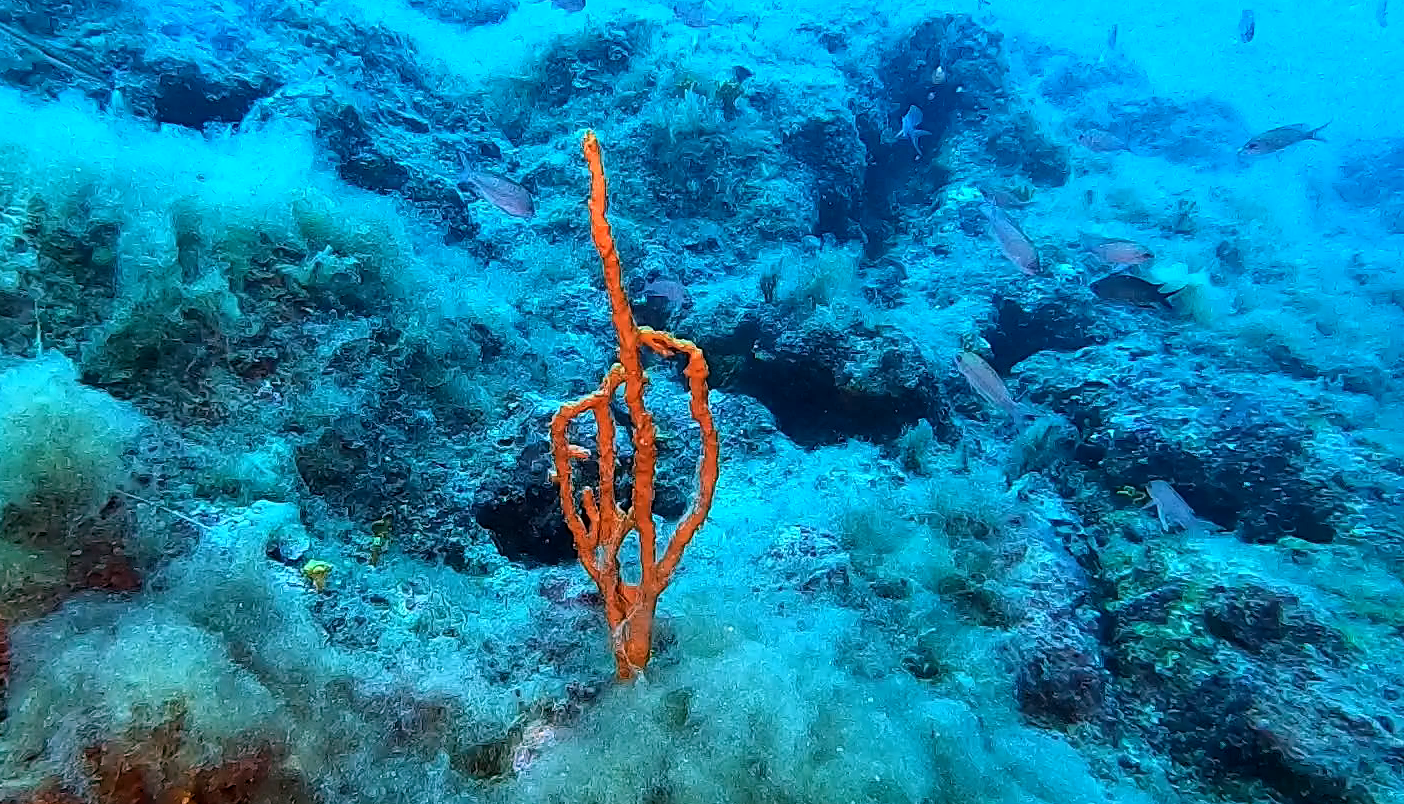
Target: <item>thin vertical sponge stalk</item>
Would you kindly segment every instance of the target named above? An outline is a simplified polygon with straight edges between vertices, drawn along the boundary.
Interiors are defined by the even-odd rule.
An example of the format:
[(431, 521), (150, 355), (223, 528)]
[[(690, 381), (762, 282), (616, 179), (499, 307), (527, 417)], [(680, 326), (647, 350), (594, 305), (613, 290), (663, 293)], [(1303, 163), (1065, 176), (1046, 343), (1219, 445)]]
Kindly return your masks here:
[[(637, 324), (624, 289), (621, 264), (607, 217), (608, 189), (599, 143), (592, 130), (585, 133), (582, 148), (591, 173), (590, 213), (592, 236), (601, 262), (619, 347), (617, 359), (595, 392), (561, 407), (550, 423), (554, 465), (564, 517), (584, 568), (600, 589), (620, 681), (636, 678), (650, 659), (652, 628), (658, 599), (670, 581), (687, 546), (710, 513), (719, 469), (719, 440), (708, 404), (708, 368), (702, 350), (693, 342)], [(654, 482), (657, 458), (657, 430), (643, 398), (647, 381), (641, 354), (645, 348), (662, 357), (685, 355), (690, 414), (700, 427), (701, 439), (697, 490), (688, 510), (673, 531), (661, 559), (657, 555), (657, 529), (653, 517)], [(622, 387), (629, 416), (634, 450), (632, 496), (628, 511), (619, 505), (614, 482), (617, 457), (610, 401)], [(590, 459), (589, 450), (568, 441), (569, 422), (591, 412), (597, 425), (598, 489), (584, 488), (578, 505), (573, 481), (573, 462)], [(641, 575), (637, 584), (622, 580), (619, 552), (630, 532), (637, 532)]]

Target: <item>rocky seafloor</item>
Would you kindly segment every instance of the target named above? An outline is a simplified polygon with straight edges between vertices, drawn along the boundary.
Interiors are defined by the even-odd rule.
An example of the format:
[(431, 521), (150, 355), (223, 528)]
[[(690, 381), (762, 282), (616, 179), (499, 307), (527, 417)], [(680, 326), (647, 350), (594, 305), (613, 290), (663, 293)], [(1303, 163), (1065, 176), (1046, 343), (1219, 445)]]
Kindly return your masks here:
[[(0, 745), (0, 802), (1079, 802), (1083, 801), (1394, 802), (1404, 794), (1404, 351), (1404, 139), (1300, 144), (1257, 160), (1238, 151), (1256, 133), (1225, 101), (1173, 96), (1119, 51), (1088, 57), (1033, 38), (1005, 36), (997, 13), (832, 5), (811, 9), (732, 5), (420, 0), (403, 5), (292, 2), (12, 4), (0, 24)], [(722, 455), (716, 506), (663, 598), (653, 660), (642, 680), (616, 685), (600, 606), (561, 517), (546, 429), (558, 407), (594, 389), (617, 348), (587, 219), (583, 130), (601, 137), (626, 284), (639, 322), (695, 340), (707, 354)], [(674, 522), (694, 493), (695, 429), (674, 370), (656, 361), (649, 392), (661, 446), (655, 513)], [(528, 192), (533, 214), (514, 214), (462, 180), (477, 170)], [(999, 215), (1015, 221), (1038, 257), (1023, 271), (995, 232)], [(1003, 378), (1008, 410), (957, 366), (970, 353)], [(1156, 482), (1169, 483), (1193, 515), (1168, 519)], [(1106, 277), (1132, 276), (1161, 296), (1107, 292)], [(915, 107), (927, 136), (903, 136), (903, 117)], [(1105, 244), (1134, 243), (1154, 257), (1128, 259)]]

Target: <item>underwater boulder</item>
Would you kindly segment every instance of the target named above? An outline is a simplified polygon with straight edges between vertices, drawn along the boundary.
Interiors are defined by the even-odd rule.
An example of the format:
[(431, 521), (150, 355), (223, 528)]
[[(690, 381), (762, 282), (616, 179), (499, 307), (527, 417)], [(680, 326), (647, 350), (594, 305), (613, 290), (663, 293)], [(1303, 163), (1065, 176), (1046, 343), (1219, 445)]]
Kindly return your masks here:
[(1084, 637), (1026, 648), (1015, 681), (1015, 689), (1020, 711), (1036, 721), (1063, 727), (1093, 719), (1101, 713), (1107, 694), (1108, 674), (1103, 666), (1099, 646)]
[(1334, 183), (1335, 190), (1342, 199), (1353, 206), (1375, 211), (1384, 227), (1390, 232), (1404, 234), (1404, 137), (1355, 143), (1346, 146), (1346, 155), (1340, 166), (1340, 175)]
[(1067, 183), (1071, 175), (1071, 165), (1067, 148), (1053, 141), (1034, 120), (1032, 115), (1024, 113), (1005, 119), (995, 125), (985, 140), (985, 151), (999, 167), (1006, 171), (1022, 173), (1037, 186), (1056, 187)]
[(1262, 584), (1249, 582), (1215, 587), (1204, 607), (1205, 625), (1210, 634), (1252, 654), (1284, 653), (1297, 654), (1317, 653), (1340, 657), (1346, 653), (1346, 644), (1343, 636), (1314, 613), (1311, 606), (1292, 594), (1271, 588)]
[(1312, 705), (1303, 705), (1301, 693), (1289, 679), (1261, 678), (1251, 671), (1224, 667), (1187, 690), (1179, 703), (1164, 715), (1165, 750), (1176, 759), (1199, 770), (1210, 780), (1229, 789), (1255, 783), (1269, 788), (1279, 800), (1301, 804), (1331, 802), (1356, 804), (1381, 800), (1365, 792), (1352, 769), (1364, 758), (1351, 755), (1352, 743), (1330, 746), (1330, 740), (1343, 736)]
[(795, 133), (787, 137), (785, 143), (787, 152), (804, 167), (809, 186), (807, 196), (814, 203), (811, 215), (813, 227), (809, 234), (821, 237), (828, 234), (840, 241), (862, 239), (859, 223), (862, 214), (864, 173), (868, 155), (851, 116), (817, 116), (804, 121)]
[(1259, 395), (1235, 384), (1232, 376), (1215, 377), (1208, 368), (1187, 386), (1181, 354), (1172, 369), (1168, 355), (1148, 343), (1143, 347), (1131, 343), (1083, 348), (1070, 357), (1038, 354), (1022, 367), (1031, 380), (1028, 398), (1069, 418), (1083, 433), (1075, 458), (1089, 474), (1086, 480), (1113, 501), (1120, 489), (1144, 490), (1152, 480), (1167, 480), (1200, 518), (1249, 542), (1273, 543), (1289, 537), (1325, 544), (1336, 539), (1337, 518), (1345, 509), (1341, 490), (1329, 480), (1337, 471), (1308, 448), (1313, 438), (1285, 411), (1288, 402)]
[(410, 0), (409, 5), (425, 14), (443, 22), (471, 27), (499, 23), (518, 7), (518, 0), (437, 0)]
[(961, 110), (1000, 110), (1007, 105), (1007, 66), (1002, 60), (1003, 34), (980, 25), (966, 14), (948, 14), (924, 22), (898, 40), (876, 72), (876, 80), (885, 92), (884, 106), (897, 110), (898, 117), (907, 109), (915, 105), (923, 114), (921, 126), (933, 135), (925, 148), (934, 151)]
[(957, 439), (939, 375), (922, 355), (922, 350), (899, 330), (841, 326), (825, 316), (809, 316), (756, 305), (715, 305), (699, 311), (689, 322), (702, 333), (694, 338), (705, 350), (720, 389), (750, 396), (768, 409), (780, 431), (801, 446), (836, 444), (854, 438), (878, 442), (892, 441), (923, 418), (931, 422), (938, 438), (949, 443)]
[(1059, 729), (1086, 722), (1101, 722), (1114, 707), (1105, 648), (1101, 642), (1104, 630), (1101, 597), (1107, 589), (1097, 583), (1095, 558), (1088, 560), (1087, 535), (1077, 521), (1077, 515), (1060, 502), (1050, 481), (1034, 478), (1021, 482), (1021, 494), (1037, 498), (1042, 512), (1010, 516), (1002, 532), (1009, 546), (1004, 549), (1021, 557), (1002, 581), (1001, 596), (1012, 602), (1007, 605), (1013, 626), (1012, 648), (1017, 660), (1013, 687), (1020, 711), (1034, 721)]
[[(1389, 721), (1370, 715), (1393, 711), (1401, 681), (1371, 657), (1382, 652), (1377, 640), (1394, 640), (1385, 629), (1359, 628), (1335, 594), (1281, 575), (1284, 562), (1277, 549), (1245, 544), (1226, 535), (1181, 539), (1122, 538), (1106, 530), (1097, 552), (1109, 616), (1103, 637), (1113, 675), (1109, 688), (1121, 735), (1140, 735), (1149, 750), (1192, 770), (1212, 788), (1231, 799), (1267, 796), (1286, 802), (1384, 802), (1398, 781), (1397, 763), (1387, 758), (1399, 749)], [(1297, 554), (1294, 563), (1334, 574), (1336, 559), (1358, 568), (1358, 558), (1336, 548), (1321, 548), (1319, 554)], [(1356, 585), (1348, 581), (1339, 588), (1353, 597)]]
[[(548, 434), (554, 406), (543, 401), (529, 412), (513, 416), (493, 427), (491, 441), (500, 453), (495, 463), (476, 472), (484, 478), (473, 493), (472, 514), (476, 525), (487, 533), (503, 559), (533, 567), (569, 564), (577, 559), (573, 538), (563, 519), (558, 486), (549, 480), (555, 463)], [(694, 497), (700, 441), (684, 387), (669, 380), (670, 373), (662, 367), (653, 369), (645, 400), (657, 430), (658, 450), (654, 482), (654, 514), (670, 521), (681, 517)], [(571, 442), (591, 450), (592, 459), (575, 462), (580, 471), (577, 488), (598, 486), (593, 416), (582, 416), (569, 430)], [(627, 508), (633, 487), (633, 447), (628, 438), (621, 438), (617, 450), (615, 471), (616, 499)], [(612, 410), (620, 433), (629, 433), (629, 417), (620, 398)], [(730, 430), (717, 412), (718, 427), (724, 434)]]
[(476, 522), (491, 535), (492, 542), (501, 556), (511, 562), (528, 566), (548, 566), (573, 563), (577, 558), (572, 536), (561, 514), (559, 492), (554, 484), (546, 482), (544, 476), (528, 486), (514, 485), (508, 482), (493, 482), (481, 490), (472, 508)]
[(1237, 149), (1252, 133), (1238, 111), (1223, 101), (1205, 96), (1182, 101), (1159, 96), (1141, 68), (1128, 59), (1112, 58), (1094, 62), (1072, 59), (1065, 53), (1052, 54), (1045, 52), (1024, 54), (1029, 68), (1044, 76), (1039, 83), (1039, 94), (1067, 112), (1064, 124), (1074, 138), (1092, 150), (1128, 150), (1141, 155), (1156, 155), (1177, 163), (1208, 167), (1226, 167), (1234, 165)]
[(991, 350), (990, 365), (1003, 374), (1028, 358), (1041, 352), (1071, 352), (1090, 346), (1105, 343), (1112, 338), (1114, 331), (1094, 310), (1076, 299), (1030, 291), (1018, 296), (1004, 296), (994, 299), (995, 317), (992, 325), (982, 332)]

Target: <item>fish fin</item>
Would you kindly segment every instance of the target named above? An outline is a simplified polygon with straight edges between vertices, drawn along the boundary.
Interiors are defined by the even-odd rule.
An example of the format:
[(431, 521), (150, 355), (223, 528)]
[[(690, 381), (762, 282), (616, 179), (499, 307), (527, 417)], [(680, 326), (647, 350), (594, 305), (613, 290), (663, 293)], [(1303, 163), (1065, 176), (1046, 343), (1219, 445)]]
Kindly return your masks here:
[(914, 143), (922, 137), (933, 136), (932, 132), (920, 129), (915, 129), (912, 133), (912, 137)]
[(1319, 136), (1319, 133), (1333, 122), (1332, 120), (1314, 129), (1311, 129), (1307, 134), (1307, 138), (1321, 142), (1327, 142), (1324, 138)]
[[(467, 202), (482, 200), (483, 196), (475, 182), (468, 175), (462, 175), (453, 182), (454, 189), (458, 192), (459, 196)], [(465, 168), (465, 174), (470, 170)]]

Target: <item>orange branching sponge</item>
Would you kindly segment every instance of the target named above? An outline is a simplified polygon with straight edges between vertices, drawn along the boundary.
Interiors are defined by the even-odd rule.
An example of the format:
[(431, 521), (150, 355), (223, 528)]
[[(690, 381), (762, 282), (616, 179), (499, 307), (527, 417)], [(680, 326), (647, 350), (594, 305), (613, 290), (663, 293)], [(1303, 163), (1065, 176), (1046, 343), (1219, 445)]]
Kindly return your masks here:
[[(650, 657), (652, 627), (658, 600), (678, 565), (683, 552), (709, 514), (718, 474), (718, 437), (708, 405), (708, 370), (702, 350), (690, 341), (636, 324), (624, 287), (620, 262), (607, 217), (607, 184), (597, 139), (591, 130), (584, 135), (583, 149), (592, 177), (589, 206), (593, 239), (601, 261), (619, 346), (618, 357), (596, 391), (575, 402), (563, 405), (550, 423), (555, 473), (565, 519), (581, 561), (602, 595), (619, 679), (627, 681), (640, 673)], [(657, 555), (657, 529), (653, 517), (654, 481), (657, 457), (657, 431), (644, 402), (646, 379), (640, 354), (644, 347), (663, 357), (685, 356), (691, 415), (699, 425), (702, 439), (697, 492), (689, 508), (672, 533), (661, 559)], [(615, 486), (616, 430), (609, 404), (622, 387), (631, 426), (634, 451), (632, 501), (627, 511), (617, 503)], [(569, 442), (567, 429), (571, 420), (592, 412), (597, 428), (599, 489), (585, 489), (577, 506), (571, 462), (590, 458), (589, 450)], [(641, 574), (637, 584), (622, 580), (619, 550), (631, 532), (637, 532)]]

